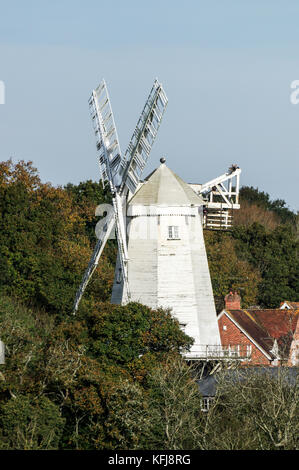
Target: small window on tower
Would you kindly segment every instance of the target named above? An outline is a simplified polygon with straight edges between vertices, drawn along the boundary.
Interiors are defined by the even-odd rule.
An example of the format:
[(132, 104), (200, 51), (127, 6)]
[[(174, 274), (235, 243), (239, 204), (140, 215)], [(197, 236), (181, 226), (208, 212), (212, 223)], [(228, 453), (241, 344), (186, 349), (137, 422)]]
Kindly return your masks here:
[(168, 226), (168, 239), (179, 239), (179, 227), (177, 226)]

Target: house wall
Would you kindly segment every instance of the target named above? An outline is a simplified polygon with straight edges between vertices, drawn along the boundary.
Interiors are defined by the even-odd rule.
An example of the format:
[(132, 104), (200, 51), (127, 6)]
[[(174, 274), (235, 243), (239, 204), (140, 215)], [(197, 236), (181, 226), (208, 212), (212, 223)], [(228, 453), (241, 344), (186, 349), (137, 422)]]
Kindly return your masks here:
[(250, 340), (224, 313), (218, 320), (219, 330), (221, 339), (221, 343), (223, 346), (234, 345), (245, 345), (243, 346), (251, 345), (252, 349), (251, 359), (247, 362), (251, 365), (264, 365), (268, 366), (272, 364), (267, 358)]
[(290, 366), (298, 366), (299, 364), (299, 321), (297, 321), (296, 327), (295, 331), (293, 335), (293, 339), (290, 347), (290, 351), (288, 363), (287, 365)]

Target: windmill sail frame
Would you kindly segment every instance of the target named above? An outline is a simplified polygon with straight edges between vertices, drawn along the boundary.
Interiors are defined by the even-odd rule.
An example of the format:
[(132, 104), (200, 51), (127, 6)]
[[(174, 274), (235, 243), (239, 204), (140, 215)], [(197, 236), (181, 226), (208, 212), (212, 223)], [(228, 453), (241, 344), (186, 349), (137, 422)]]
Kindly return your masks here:
[[(106, 83), (104, 79), (92, 93), (89, 102), (91, 116), (96, 139), (96, 145), (100, 171), (100, 175), (103, 185), (108, 180), (112, 196), (113, 210), (109, 216), (106, 224), (101, 231), (90, 261), (76, 295), (73, 312), (75, 314), (85, 289), (98, 264), (101, 255), (112, 230), (115, 225), (118, 245), (118, 256), (120, 269), (117, 275), (119, 282), (123, 283), (124, 292), (123, 303), (127, 303), (131, 298), (128, 277), (128, 250), (126, 230), (126, 207), (129, 194), (134, 195), (141, 181), (142, 173), (146, 165), (168, 103), (167, 97), (161, 84), (156, 78), (142, 111), (124, 156), (122, 156), (116, 127)], [(240, 208), (238, 197), (239, 193), (239, 180), (241, 169), (234, 164), (227, 173), (202, 185), (190, 184), (190, 187), (204, 198), (203, 224), (204, 228), (228, 230), (232, 223), (231, 210)]]
[(144, 107), (138, 121), (125, 154), (127, 165), (124, 174), (123, 182), (121, 188), (121, 192), (123, 192), (125, 185), (132, 194), (135, 192), (148, 159), (151, 149), (153, 145), (168, 103), (168, 99), (162, 86), (156, 78)]
[(124, 157), (122, 157), (118, 136), (106, 83), (104, 78), (98, 87), (93, 91), (89, 101), (90, 111), (96, 138), (96, 145), (102, 183), (109, 182), (112, 198), (114, 214), (110, 219), (106, 231), (101, 233), (76, 295), (73, 311), (75, 315), (85, 289), (98, 263), (100, 257), (114, 225), (116, 230), (121, 271), (124, 288), (124, 303), (130, 300), (130, 293), (127, 270), (128, 256), (126, 234), (125, 209), (128, 192), (134, 193), (139, 183), (142, 172), (146, 164), (160, 125), (168, 101), (161, 84), (156, 79), (138, 121)]

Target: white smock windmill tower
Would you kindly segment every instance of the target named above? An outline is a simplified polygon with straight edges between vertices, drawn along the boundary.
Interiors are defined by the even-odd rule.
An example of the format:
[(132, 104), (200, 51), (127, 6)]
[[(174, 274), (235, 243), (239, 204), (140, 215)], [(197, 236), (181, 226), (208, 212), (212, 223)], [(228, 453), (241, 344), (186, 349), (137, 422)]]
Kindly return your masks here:
[[(104, 81), (93, 92), (89, 102), (97, 142), (97, 146), (102, 182), (109, 181), (113, 203), (113, 210), (109, 211), (98, 237), (98, 241), (76, 296), (74, 308), (75, 313), (87, 284), (98, 263), (100, 257), (109, 236), (115, 226), (118, 245), (118, 253), (111, 302), (118, 304), (125, 304), (131, 301), (139, 302), (153, 308), (171, 308), (173, 315), (187, 334), (195, 339), (190, 352), (185, 354), (187, 358), (203, 357), (208, 348), (219, 348), (221, 344), (209, 270), (203, 235), (203, 227), (213, 229), (228, 229), (231, 224), (231, 210), (239, 208), (238, 199), (240, 169), (236, 167), (231, 168), (228, 173), (204, 185), (186, 183), (166, 166), (164, 157), (160, 159), (161, 165), (142, 182), (141, 175), (146, 164), (168, 101), (161, 84), (156, 79), (141, 114), (125, 155), (121, 155), (116, 129), (106, 85)], [(235, 176), (238, 182), (233, 186), (232, 181)]]

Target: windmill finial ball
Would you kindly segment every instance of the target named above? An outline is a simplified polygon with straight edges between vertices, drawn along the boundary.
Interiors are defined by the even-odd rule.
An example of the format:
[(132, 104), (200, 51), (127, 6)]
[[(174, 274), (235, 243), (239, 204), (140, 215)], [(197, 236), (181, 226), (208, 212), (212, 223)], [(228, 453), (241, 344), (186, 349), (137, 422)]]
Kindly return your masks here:
[(163, 165), (166, 161), (166, 160), (163, 156), (161, 159), (160, 157), (160, 161)]

